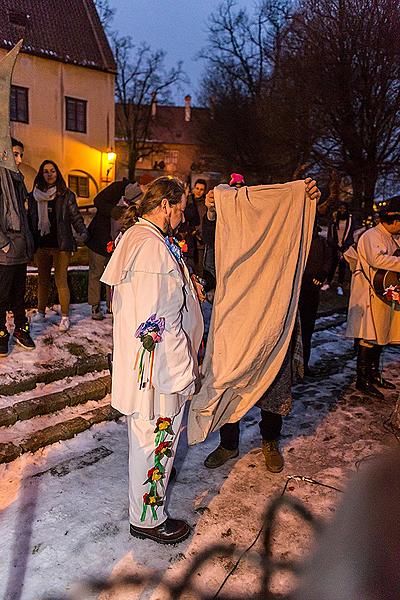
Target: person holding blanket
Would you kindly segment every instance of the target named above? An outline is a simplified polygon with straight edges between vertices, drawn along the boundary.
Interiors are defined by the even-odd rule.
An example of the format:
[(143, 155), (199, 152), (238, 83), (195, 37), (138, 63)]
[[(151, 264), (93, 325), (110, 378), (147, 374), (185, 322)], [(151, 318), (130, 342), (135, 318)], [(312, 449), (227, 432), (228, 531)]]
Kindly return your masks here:
[(150, 184), (144, 196), (127, 210), (124, 230), (128, 227), (116, 248), (101, 278), (104, 283), (113, 287), (114, 342), (112, 390), (112, 406), (127, 416), (129, 447), (129, 507), (130, 531), (133, 536), (168, 544), (175, 544), (185, 539), (190, 533), (189, 525), (185, 521), (170, 518), (166, 512), (165, 495), (178, 441), (185, 404), (200, 386), (197, 356), (203, 333), (203, 321), (196, 290), (182, 258), (181, 249), (171, 234), (183, 221), (186, 202), (183, 184), (174, 177), (160, 177)]
[(299, 337), (294, 335), (301, 282), (311, 244), (316, 202), (320, 196), (316, 182), (310, 179), (274, 185), (244, 186), (238, 189), (224, 185), (217, 186), (207, 199), (208, 212), (217, 214), (215, 246), (216, 274), (217, 281), (212, 317), (203, 368), (202, 388), (190, 404), (188, 431), (189, 444), (202, 442), (210, 432), (220, 430), (220, 446), (207, 457), (205, 465), (214, 469), (238, 454), (240, 420), (256, 403), (261, 409), (260, 429), (263, 442), (262, 447), (267, 470), (278, 473), (283, 467), (283, 458), (279, 452), (278, 441), (282, 424), (282, 416), (288, 414), (291, 404), (291, 386), (293, 362), (298, 363), (298, 372), (302, 372), (295, 346), (291, 341)]

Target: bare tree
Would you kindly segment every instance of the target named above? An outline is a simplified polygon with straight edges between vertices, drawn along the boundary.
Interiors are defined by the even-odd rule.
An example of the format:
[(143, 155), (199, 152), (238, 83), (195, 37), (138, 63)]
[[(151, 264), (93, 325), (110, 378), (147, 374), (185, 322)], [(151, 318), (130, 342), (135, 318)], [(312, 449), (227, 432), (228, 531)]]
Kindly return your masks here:
[(113, 48), (118, 71), (117, 75), (116, 88), (117, 109), (116, 113), (117, 127), (128, 147), (128, 177), (134, 180), (137, 161), (141, 158), (151, 155), (159, 146), (156, 141), (151, 139), (152, 107), (152, 102), (164, 103), (169, 99), (172, 88), (184, 80), (181, 63), (168, 70), (164, 67), (165, 52), (160, 50), (154, 51), (146, 44), (135, 46), (130, 37), (120, 37), (113, 34)]
[(400, 160), (400, 37), (397, 29), (400, 18), (400, 3), (396, 0), (303, 0), (300, 9), (292, 23), (291, 34), (286, 39), (286, 55), (291, 58), (291, 69), (286, 76), (298, 81), (296, 85), (300, 93), (307, 73), (312, 73), (314, 106), (322, 123), (322, 132), (314, 148), (314, 155), (321, 165), (329, 169), (333, 168), (351, 176), (353, 189), (353, 205), (357, 212), (369, 214), (378, 179), (392, 173), (398, 168)]
[(94, 0), (95, 5), (101, 22), (103, 27), (107, 34), (110, 34), (110, 27), (115, 13), (115, 9), (110, 7), (109, 0)]
[(152, 118), (152, 106), (153, 102), (164, 103), (169, 99), (172, 88), (176, 85), (186, 80), (182, 70), (182, 65), (179, 61), (176, 67), (167, 70), (164, 65), (165, 57), (165, 52), (161, 50), (153, 51), (148, 44), (135, 45), (130, 36), (121, 36), (116, 32), (111, 31), (111, 25), (115, 11), (110, 5), (109, 0), (94, 0), (102, 24), (111, 41), (117, 67), (116, 88), (116, 123), (118, 132), (126, 143), (128, 151), (128, 175), (133, 181), (138, 160), (152, 154), (156, 149), (160, 151), (160, 145), (150, 138)]
[(210, 33), (208, 46), (202, 55), (207, 61), (208, 70), (203, 82), (203, 102), (211, 107), (211, 118), (205, 126), (204, 135), (227, 168), (236, 168), (245, 172), (248, 179), (270, 181), (289, 177), (300, 165), (307, 162), (313, 139), (306, 94), (299, 96), (291, 81), (283, 80), (281, 76), (282, 44), (291, 19), (291, 3), (278, 0), (265, 0), (255, 8), (254, 14), (250, 15), (245, 9), (238, 9), (236, 0), (225, 0), (210, 18)]

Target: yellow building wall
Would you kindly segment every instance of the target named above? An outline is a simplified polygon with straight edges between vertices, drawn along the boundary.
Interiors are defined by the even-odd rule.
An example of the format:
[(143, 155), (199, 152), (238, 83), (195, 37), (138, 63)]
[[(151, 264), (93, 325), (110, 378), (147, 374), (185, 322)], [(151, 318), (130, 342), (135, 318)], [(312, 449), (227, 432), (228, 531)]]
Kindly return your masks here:
[[(80, 67), (21, 53), (16, 62), (12, 83), (28, 88), (29, 123), (11, 122), (11, 134), (25, 144), (24, 162), (21, 169), (25, 176), (28, 190), (32, 188), (33, 180), (39, 166), (43, 160), (50, 159), (57, 163), (67, 182), (69, 174), (88, 174), (90, 182), (90, 198), (78, 198), (79, 205), (92, 204), (94, 195), (102, 188), (115, 179), (115, 165), (108, 163), (107, 154), (114, 146), (115, 109), (114, 98), (114, 74)], [(87, 133), (83, 133), (67, 131), (65, 127), (65, 96), (87, 100)], [(108, 181), (104, 179), (109, 168)], [(0, 49), (0, 57), (6, 52)]]

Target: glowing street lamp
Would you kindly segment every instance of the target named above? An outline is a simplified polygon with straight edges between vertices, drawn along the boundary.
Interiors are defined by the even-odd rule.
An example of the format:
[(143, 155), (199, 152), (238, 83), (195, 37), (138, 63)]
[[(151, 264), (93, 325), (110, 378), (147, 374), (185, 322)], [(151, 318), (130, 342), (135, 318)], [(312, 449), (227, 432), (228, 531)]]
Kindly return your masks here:
[(102, 155), (103, 175), (102, 179), (106, 184), (111, 180), (109, 176), (111, 172), (115, 166), (115, 162), (117, 157), (117, 155), (113, 150), (109, 150), (111, 151), (103, 152)]

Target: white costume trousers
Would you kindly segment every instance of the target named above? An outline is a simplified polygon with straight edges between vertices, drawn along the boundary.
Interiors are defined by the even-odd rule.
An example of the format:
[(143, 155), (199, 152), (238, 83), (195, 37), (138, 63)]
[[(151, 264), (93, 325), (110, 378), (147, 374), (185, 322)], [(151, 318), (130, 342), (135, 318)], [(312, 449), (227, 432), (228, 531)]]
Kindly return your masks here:
[(141, 418), (137, 413), (127, 416), (129, 447), (129, 516), (131, 524), (138, 527), (151, 528), (162, 524), (168, 517), (165, 506), (166, 496), (166, 491), (180, 435), (182, 419), (184, 413), (185, 403), (176, 416), (164, 415), (162, 417), (171, 418), (173, 435), (167, 435), (164, 440), (170, 444), (171, 457), (165, 456), (159, 459), (164, 471), (162, 479), (156, 482), (157, 494), (161, 498), (162, 505), (154, 507), (157, 519), (155, 519), (150, 505), (147, 506), (144, 519), (143, 514), (145, 506), (144, 495), (148, 494), (154, 497), (154, 487), (151, 489), (151, 482), (146, 482), (149, 478), (149, 471), (157, 467), (157, 460), (155, 451), (157, 446), (157, 441), (155, 432), (158, 418), (151, 420)]

